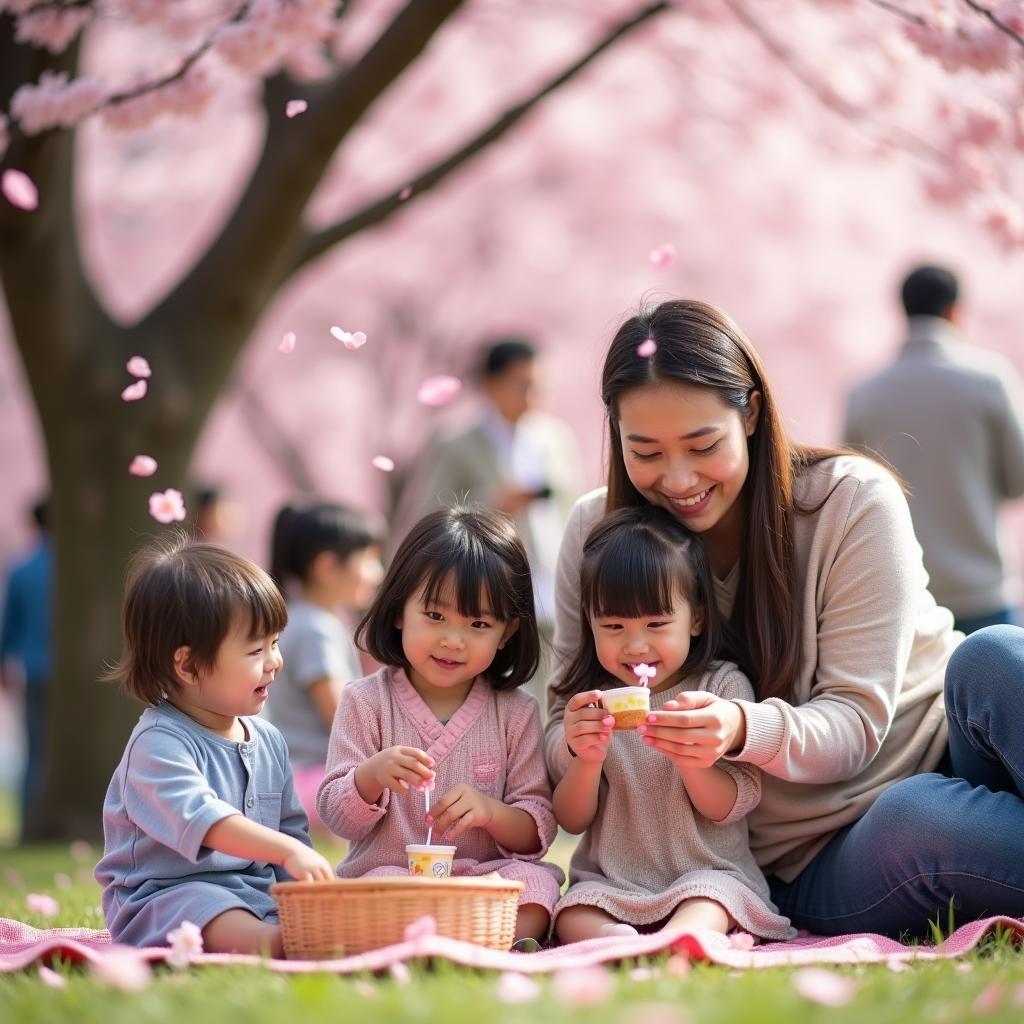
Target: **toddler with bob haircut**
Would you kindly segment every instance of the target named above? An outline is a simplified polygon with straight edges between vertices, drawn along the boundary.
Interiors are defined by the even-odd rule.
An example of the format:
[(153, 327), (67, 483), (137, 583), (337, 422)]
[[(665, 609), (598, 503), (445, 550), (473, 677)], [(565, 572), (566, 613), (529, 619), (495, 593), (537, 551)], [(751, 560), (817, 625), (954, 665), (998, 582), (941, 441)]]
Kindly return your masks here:
[(258, 717), (282, 662), (277, 639), (288, 618), (284, 600), (270, 577), (254, 563), (218, 545), (191, 542), (181, 535), (170, 542), (143, 549), (130, 564), (123, 608), (124, 651), (107, 678), (120, 680), (128, 693), (148, 705), (134, 729), (108, 788), (103, 811), (104, 854), (96, 868), (106, 922), (114, 941), (138, 946), (165, 945), (168, 933), (188, 920), (200, 928), (207, 952), (283, 953), (275, 903), (268, 891), (276, 880), (333, 879), (330, 864), (311, 848), (306, 816), (296, 796), (285, 741), (276, 728)]

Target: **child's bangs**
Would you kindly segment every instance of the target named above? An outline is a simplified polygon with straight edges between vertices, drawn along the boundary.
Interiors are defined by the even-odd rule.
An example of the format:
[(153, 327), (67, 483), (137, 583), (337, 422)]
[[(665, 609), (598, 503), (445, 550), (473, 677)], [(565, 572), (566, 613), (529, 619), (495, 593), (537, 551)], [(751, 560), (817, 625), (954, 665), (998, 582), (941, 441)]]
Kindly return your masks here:
[(243, 621), (248, 623), (250, 639), (254, 639), (266, 637), (281, 632), (287, 623), (287, 606), (277, 586), (267, 576), (266, 581), (242, 577), (239, 581), (237, 600), (234, 611)]
[(680, 586), (685, 588), (682, 597), (689, 599), (690, 571), (684, 555), (678, 550), (659, 550), (643, 532), (627, 532), (605, 546), (587, 566), (583, 578), (582, 600), (591, 618), (641, 618), (672, 613)]
[(426, 578), (422, 590), (425, 603), (447, 604), (456, 608), (460, 615), (472, 617), (492, 616), (499, 621), (508, 622), (516, 615), (509, 597), (514, 588), (508, 577), (508, 568), (500, 557), (483, 545), (468, 545), (454, 553), (451, 562), (434, 566)]

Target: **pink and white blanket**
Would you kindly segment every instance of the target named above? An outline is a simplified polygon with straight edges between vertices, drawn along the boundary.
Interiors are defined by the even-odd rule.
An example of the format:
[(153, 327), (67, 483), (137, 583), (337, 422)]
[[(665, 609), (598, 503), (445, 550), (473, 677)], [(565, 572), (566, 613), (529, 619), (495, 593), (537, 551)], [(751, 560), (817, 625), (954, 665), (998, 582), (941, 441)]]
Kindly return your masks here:
[[(998, 925), (1011, 930), (1024, 942), (1024, 920), (994, 917), (961, 926), (939, 946), (908, 946), (876, 934), (859, 934), (828, 938), (809, 935), (788, 941), (743, 948), (743, 943), (714, 932), (675, 930), (648, 935), (603, 938), (528, 954), (495, 951), (436, 935), (427, 935), (367, 953), (323, 961), (265, 960), (251, 955), (203, 954), (191, 958), (194, 964), (261, 964), (279, 973), (328, 972), (342, 974), (383, 971), (403, 961), (439, 957), (469, 967), (530, 974), (554, 972), (670, 952), (735, 968), (761, 968), (781, 965), (895, 963), (957, 957), (970, 951)], [(94, 964), (113, 954), (141, 959), (155, 965), (166, 960), (171, 950), (164, 947), (137, 949), (113, 944), (107, 931), (78, 928), (37, 929), (16, 920), (0, 918), (0, 973), (20, 971), (58, 957), (75, 962)]]

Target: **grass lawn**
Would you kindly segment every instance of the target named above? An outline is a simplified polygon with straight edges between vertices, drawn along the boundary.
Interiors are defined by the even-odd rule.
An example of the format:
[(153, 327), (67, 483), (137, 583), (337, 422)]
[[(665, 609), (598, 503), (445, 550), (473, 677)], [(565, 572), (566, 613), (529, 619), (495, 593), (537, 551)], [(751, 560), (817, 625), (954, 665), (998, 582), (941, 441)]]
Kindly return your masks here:
[[(547, 979), (540, 979), (541, 993), (532, 1001), (512, 1005), (499, 999), (497, 976), (441, 965), (430, 970), (413, 967), (411, 981), (313, 975), (285, 978), (260, 969), (194, 968), (183, 973), (159, 970), (146, 990), (133, 994), (107, 988), (84, 969), (55, 965), (67, 982), (62, 989), (47, 987), (36, 971), (0, 977), (0, 1023), (13, 1024), (56, 1022), (75, 1024), (200, 1024), (215, 1019), (218, 1024), (279, 1024), (443, 1021), (447, 1024), (564, 1024), (566, 1018), (587, 1018), (589, 1024), (691, 1024), (732, 1021), (787, 1024), (821, 1021), (907, 1024), (918, 1020), (946, 1024), (962, 1021), (1024, 1021), (1024, 959), (1005, 938), (993, 940), (966, 961), (917, 965), (897, 974), (882, 966), (841, 969), (835, 973), (854, 979), (857, 989), (853, 1000), (835, 1009), (808, 1001), (793, 988), (791, 968), (740, 972), (699, 964), (683, 977), (666, 972), (663, 959), (647, 965), (626, 965), (614, 971), (610, 994), (600, 1002), (584, 1007), (564, 1003)], [(0, 849), (0, 914), (38, 925), (103, 927), (98, 890), (90, 875), (97, 851), (55, 844)], [(60, 915), (48, 922), (26, 910), (27, 892), (49, 893), (60, 902)], [(566, 862), (572, 846), (562, 842), (557, 859)], [(340, 848), (324, 848), (325, 856), (336, 859)]]

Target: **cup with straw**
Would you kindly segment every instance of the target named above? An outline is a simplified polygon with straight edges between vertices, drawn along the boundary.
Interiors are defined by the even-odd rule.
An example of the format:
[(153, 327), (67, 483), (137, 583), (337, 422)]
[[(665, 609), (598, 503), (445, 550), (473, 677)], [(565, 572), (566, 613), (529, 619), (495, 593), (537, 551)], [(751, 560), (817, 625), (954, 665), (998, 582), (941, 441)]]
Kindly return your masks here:
[(601, 703), (615, 719), (614, 731), (633, 730), (646, 719), (650, 709), (650, 697), (649, 682), (657, 675), (657, 667), (644, 663), (633, 666), (633, 672), (638, 678), (638, 685), (614, 688), (603, 693)]
[[(429, 823), (427, 827), (426, 842), (422, 844), (408, 844), (406, 848), (409, 874), (416, 877), (437, 878), (447, 878), (451, 876), (454, 857), (456, 849), (455, 845), (436, 845), (432, 843), (433, 824)], [(434, 787), (434, 782), (430, 781), (423, 785), (425, 816), (429, 815)]]

